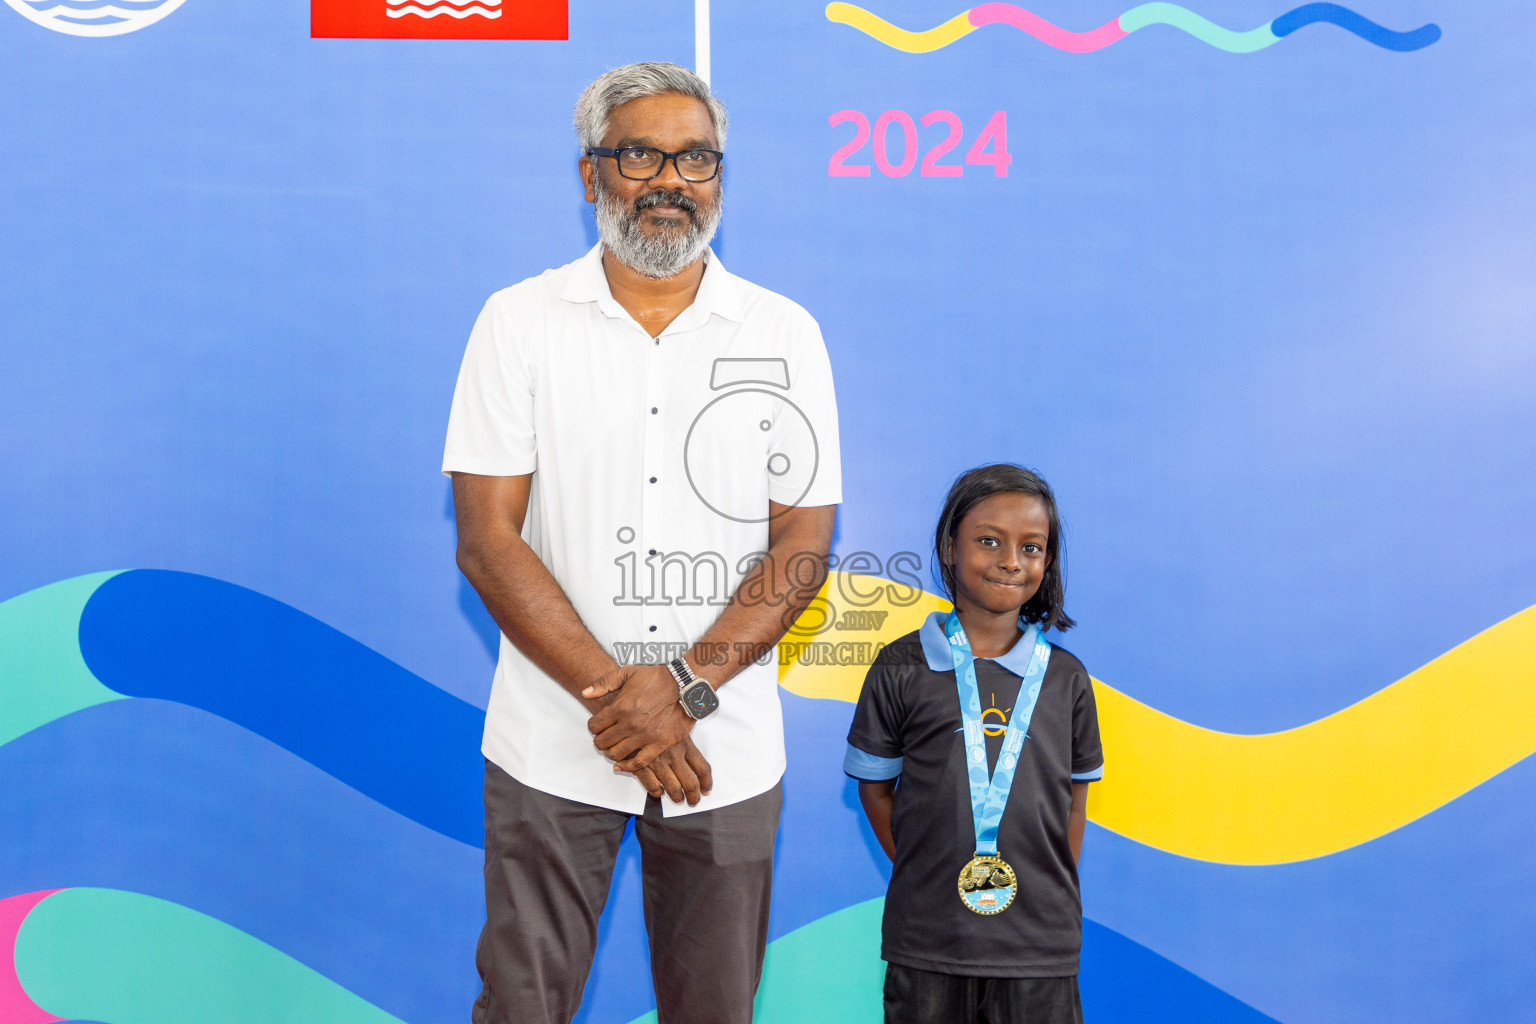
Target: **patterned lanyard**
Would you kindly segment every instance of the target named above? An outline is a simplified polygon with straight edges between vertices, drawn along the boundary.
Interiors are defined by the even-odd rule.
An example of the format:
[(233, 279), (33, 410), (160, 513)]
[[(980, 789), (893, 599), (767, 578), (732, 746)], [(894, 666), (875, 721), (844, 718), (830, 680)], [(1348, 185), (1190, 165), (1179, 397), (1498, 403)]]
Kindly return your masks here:
[(989, 774), (975, 663), (968, 639), (956, 613), (952, 612), (945, 623), (945, 632), (950, 645), (961, 709), (968, 776), (978, 856), (997, 854), (997, 836), (1002, 816), (1012, 785), (1018, 760), (1039, 695), (1052, 648), (1034, 624), (1018, 642), (1032, 648), (1030, 660), (1020, 686), (1019, 696), (1007, 728), (995, 772)]

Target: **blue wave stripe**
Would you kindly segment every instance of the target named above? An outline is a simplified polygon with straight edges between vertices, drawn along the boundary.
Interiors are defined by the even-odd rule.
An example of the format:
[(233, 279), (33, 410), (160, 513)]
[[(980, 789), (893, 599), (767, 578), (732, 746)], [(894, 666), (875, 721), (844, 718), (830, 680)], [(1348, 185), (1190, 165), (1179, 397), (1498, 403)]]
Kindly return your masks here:
[(478, 990), (473, 951), (483, 917), (482, 852), (413, 823), (251, 732), (178, 703), (115, 701), (76, 712), (0, 747), (0, 896), (66, 886), (93, 886), (145, 893), (207, 913), (260, 939), (411, 1024), (460, 1024)]
[(1083, 925), (1083, 943), (1079, 981), (1085, 1019), (1100, 1022), (1178, 1022), (1182, 1024), (1277, 1024), (1274, 1019), (1154, 951), (1104, 925), (1085, 918)]
[(80, 646), (87, 666), (104, 685), (124, 696), (170, 700), (204, 710), (251, 730), (401, 814), (456, 840), (477, 846), (483, 842), (481, 793), (483, 761), (479, 752), (484, 712), (441, 690), (350, 637), (278, 601), (238, 586), (197, 575), (155, 570), (133, 570), (111, 578), (94, 593), (80, 617)]
[(1399, 32), (1387, 29), (1350, 9), (1333, 3), (1320, 2), (1306, 4), (1274, 19), (1269, 27), (1274, 35), (1282, 38), (1308, 25), (1316, 23), (1330, 23), (1342, 28), (1379, 47), (1398, 52), (1414, 51), (1431, 45), (1441, 38), (1441, 28), (1432, 23), (1411, 31)]

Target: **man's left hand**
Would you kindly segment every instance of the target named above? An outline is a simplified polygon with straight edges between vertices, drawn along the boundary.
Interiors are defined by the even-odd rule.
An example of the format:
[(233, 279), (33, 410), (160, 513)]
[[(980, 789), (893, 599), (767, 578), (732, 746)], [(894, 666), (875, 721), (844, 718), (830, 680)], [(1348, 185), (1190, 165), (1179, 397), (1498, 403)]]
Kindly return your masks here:
[(660, 754), (676, 745), (691, 732), (695, 722), (679, 704), (677, 683), (666, 666), (649, 666), (627, 676), (613, 701), (591, 717), (588, 726), (598, 749), (615, 762), (615, 771), (633, 773), (645, 768)]

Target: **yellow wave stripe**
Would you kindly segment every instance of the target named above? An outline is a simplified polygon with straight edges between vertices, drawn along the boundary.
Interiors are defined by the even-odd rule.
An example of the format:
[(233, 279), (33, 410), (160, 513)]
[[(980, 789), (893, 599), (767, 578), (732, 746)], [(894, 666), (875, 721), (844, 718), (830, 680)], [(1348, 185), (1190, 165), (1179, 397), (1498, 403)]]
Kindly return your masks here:
[(974, 30), (975, 26), (970, 23), (967, 12), (963, 12), (935, 28), (919, 32), (904, 30), (861, 8), (849, 3), (833, 2), (826, 7), (825, 14), (829, 21), (848, 25), (895, 49), (911, 53), (927, 53), (951, 44)]
[[(801, 696), (856, 702), (869, 666), (869, 659), (846, 658), (851, 664), (826, 664), (838, 654), (857, 655), (854, 644), (887, 644), (918, 628), (932, 611), (950, 609), (951, 603), (936, 595), (877, 577), (833, 571), (814, 601), (780, 645), (779, 683), (782, 687)], [(848, 629), (850, 611), (856, 617), (861, 613), (885, 614), (879, 626)], [(818, 647), (834, 656), (815, 664)]]
[[(1106, 779), (1090, 788), (1089, 815), (1097, 824), (1145, 845), (1193, 859), (1241, 865), (1279, 864), (1326, 856), (1374, 839), (1441, 807), (1536, 751), (1536, 609), (1535, 605), (1495, 625), (1363, 700), (1314, 722), (1272, 734), (1240, 735), (1202, 728), (1163, 713), (1095, 679), (1095, 689), (1106, 756)], [(780, 668), (780, 685), (802, 696), (855, 701), (865, 668), (795, 663)], [(908, 608), (876, 602), (868, 610), (890, 610), (881, 628), (857, 634), (857, 640), (887, 643), (914, 629), (930, 611), (948, 604), (926, 593)], [(855, 638), (854, 633), (825, 631), (817, 639), (835, 644)], [(869, 594), (880, 581), (854, 576), (856, 590)], [(831, 579), (822, 594), (838, 606), (837, 579)]]

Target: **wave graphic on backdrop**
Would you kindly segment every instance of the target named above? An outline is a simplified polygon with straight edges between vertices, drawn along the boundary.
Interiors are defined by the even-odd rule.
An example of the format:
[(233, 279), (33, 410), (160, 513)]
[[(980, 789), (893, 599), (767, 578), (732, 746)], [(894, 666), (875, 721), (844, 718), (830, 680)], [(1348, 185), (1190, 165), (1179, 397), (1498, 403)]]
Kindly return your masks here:
[(1425, 48), (1439, 40), (1442, 32), (1434, 23), (1409, 31), (1392, 31), (1348, 8), (1334, 3), (1309, 3), (1296, 8), (1254, 29), (1242, 31), (1229, 30), (1179, 5), (1166, 2), (1144, 3), (1092, 30), (1077, 32), (1064, 29), (1025, 9), (1009, 3), (984, 3), (968, 10), (929, 30), (911, 31), (897, 27), (869, 11), (851, 3), (833, 2), (824, 10), (828, 20), (851, 27), (895, 49), (911, 53), (925, 53), (940, 49), (987, 25), (1009, 25), (1063, 52), (1086, 53), (1102, 49), (1141, 29), (1160, 24), (1174, 27), (1213, 47), (1230, 53), (1250, 53), (1267, 48), (1302, 28), (1315, 24), (1333, 24), (1376, 46), (1401, 53)]
[[(367, 647), (285, 604), (227, 583), (181, 572), (138, 570), (62, 582), (0, 604), (0, 658), (0, 740), (77, 709), (120, 697), (159, 698), (197, 707), (251, 730), (403, 815), (466, 844), (479, 845), (482, 828), (479, 794), (481, 713)], [(1275, 864), (1323, 856), (1369, 841), (1429, 813), (1536, 751), (1536, 607), (1492, 627), (1372, 696), (1313, 723), (1266, 735), (1227, 734), (1181, 721), (1096, 680), (1101, 726), (1117, 766), (1094, 790), (1089, 815), (1096, 823), (1148, 846), (1196, 859), (1235, 864)], [(861, 665), (817, 664), (813, 657), (781, 666), (781, 686), (803, 696), (855, 700), (864, 675)], [(859, 639), (889, 643), (943, 603), (931, 594), (898, 606), (883, 588), (877, 610), (889, 611), (882, 628)], [(835, 573), (827, 583), (867, 594), (887, 581)], [(1475, 709), (1500, 708), (1492, 722)]]
[[(1096, 679), (1095, 692), (1109, 766), (1104, 780), (1091, 788), (1089, 815), (1097, 824), (1148, 846), (1199, 860), (1248, 865), (1277, 864), (1324, 856), (1367, 842), (1425, 815), (1536, 752), (1536, 610), (1534, 606), (1495, 625), (1375, 694), (1318, 721), (1272, 734), (1242, 735), (1213, 731), (1169, 716)], [(935, 595), (924, 594), (914, 603), (894, 604), (885, 580), (832, 573), (821, 596), (834, 604), (846, 593), (881, 595), (864, 610), (889, 612), (880, 630), (859, 634), (859, 641), (887, 643), (917, 627), (928, 611), (949, 606)], [(862, 666), (818, 664), (811, 658), (781, 665), (780, 685), (803, 696), (855, 701), (864, 677)]]
[[(812, 922), (768, 944), (763, 976), (755, 1002), (754, 1019), (759, 1024), (805, 1024), (812, 1021), (835, 1021), (839, 1024), (883, 1024), (882, 1002), (869, 996), (881, 990), (884, 966), (880, 958), (880, 931), (884, 900), (879, 898), (853, 905)], [(1112, 929), (1084, 921), (1081, 985), (1085, 1019), (1102, 1021), (1178, 1020), (1182, 1024), (1274, 1024), (1272, 1019)], [(654, 1010), (628, 1024), (657, 1024)]]
[(459, 20), (473, 16), (495, 19), (502, 17), (501, 0), (473, 0), (469, 3), (457, 4), (445, 0), (435, 3), (430, 2), (422, 3), (414, 2), (390, 3), (386, 4), (386, 15), (391, 18), (414, 16), (425, 18), (433, 18), (444, 15)]
[(137, 30), (162, 19), (178, 8), (186, 0), (4, 0), (7, 4), (35, 23), (62, 33), (80, 36), (111, 36)]
[[(473, 995), (470, 965), (481, 913), (480, 855), (387, 811), (243, 729), (177, 704), (160, 701), (116, 701), (70, 715), (0, 749), (0, 835), (26, 835), (25, 848), (0, 843), (0, 875), (14, 890), (61, 877), (97, 889), (125, 890), (199, 910), (281, 951), (389, 1013), (408, 1021), (454, 1021)], [(808, 826), (824, 830), (825, 815), (800, 798), (787, 807), (778, 868), (782, 888), (804, 894), (775, 912), (806, 923), (771, 943), (758, 1019), (766, 1024), (800, 1024), (807, 1019), (879, 1020), (878, 902), (862, 914), (843, 911), (879, 878), (839, 889), (823, 885), (828, 837), (806, 838)], [(1135, 1012), (1100, 1013), (1099, 1020), (1179, 1020), (1183, 1024), (1229, 1024), (1261, 1020), (1223, 991), (1116, 933), (1087, 922), (1083, 999), (1102, 1005), (1134, 1002)], [(797, 793), (818, 796), (838, 773), (837, 745), (847, 723), (791, 737)], [(77, 752), (112, 747), (114, 772), (104, 772)], [(849, 1014), (819, 1018), (804, 1011), (822, 1003)], [(119, 838), (112, 844), (78, 842), (82, 831)], [(0, 1008), (0, 1022), (32, 1024), (32, 1018), (14, 1018)], [(597, 1020), (628, 1021), (638, 1009)], [(0, 941), (0, 977), (9, 960)], [(258, 857), (231, 856), (231, 851), (259, 851)], [(0, 937), (7, 917), (0, 902)], [(862, 844), (850, 827), (847, 842)]]
[[(169, 901), (127, 891), (95, 888), (71, 888), (24, 894), (0, 900), (0, 1019), (10, 1024), (50, 1024), (71, 1019), (163, 1024), (199, 1024), (213, 1018), (229, 1024), (283, 1024), (294, 1021), (324, 1021), (328, 1024), (398, 1024), (399, 1020), (281, 951), (217, 919)], [(878, 952), (883, 899), (872, 899), (830, 914), (768, 944), (755, 1010), (760, 1024), (801, 1024), (808, 1020), (836, 1020), (843, 1024), (879, 1024), (883, 1015), (878, 997), (883, 966)], [(1185, 1024), (1263, 1024), (1271, 1019), (1111, 929), (1085, 921), (1085, 1006), (1102, 1020), (1174, 1013)], [(655, 1024), (655, 1011), (635, 1019), (631, 1024)]]
[(473, 996), (473, 949), (483, 915), (482, 852), (407, 819), (246, 729), (185, 705), (159, 700), (116, 700), (73, 713), (0, 747), (0, 895), (65, 885), (128, 890), (198, 909), (281, 950), (396, 1016), (426, 1024), (448, 1024)]
[(176, 904), (135, 893), (107, 889), (71, 888), (19, 896), (0, 902), (0, 941), (6, 917), (17, 918), (11, 964), (0, 963), (0, 980), (9, 966), (17, 987), (0, 1001), (0, 1020), (24, 1024), (63, 1020), (111, 1021), (120, 1024), (202, 1024), (213, 1019), (225, 1024), (283, 1024), (298, 1021), (323, 1021), (327, 1024), (401, 1024), (398, 1020), (287, 955), (222, 922)]
[[(146, 893), (134, 899), (210, 909), (246, 937), (314, 965), (338, 986), (408, 1019), (437, 1019), (446, 995), (421, 991), (385, 952), (442, 947), (442, 956), (412, 954), (413, 969), (453, 982), (455, 953), (472, 948), (473, 935), (431, 930), (447, 909), (477, 927), (478, 802), (480, 713), (334, 629), (264, 595), (202, 576), (136, 569), (67, 580), (0, 603), (0, 791), (11, 795), (0, 808), (0, 831), (28, 835), (28, 843), (0, 848), (0, 873), (13, 885), (39, 889), (56, 879)], [(797, 1018), (818, 929), (809, 930), (863, 897), (828, 890), (784, 908), (797, 930), (776, 937), (762, 1019), (787, 1024)], [(1089, 922), (1087, 930), (1134, 952), (1150, 990), (1178, 993), (1192, 985), (1213, 1008), (1209, 1016), (1180, 1017), (1171, 1002), (1168, 1020), (1246, 1020), (1247, 1006), (1124, 937)], [(821, 664), (785, 665), (780, 683), (807, 696), (856, 698), (841, 667)], [(833, 732), (815, 729), (815, 750), (799, 749), (791, 769), (834, 778), (842, 724), (832, 715)], [(879, 636), (905, 633), (939, 598), (918, 592), (888, 618)], [(72, 752), (113, 745), (120, 773), (102, 773)], [(798, 863), (802, 842), (781, 858), (786, 883), (821, 873)], [(266, 857), (233, 866), (217, 851), (265, 846)], [(1085, 998), (1111, 999), (1119, 989), (1109, 976), (1094, 985), (1086, 968)], [(847, 996), (872, 1015), (877, 990), (850, 986)], [(80, 828), (126, 838), (113, 845), (78, 843)], [(457, 766), (414, 791), (399, 776), (430, 776), (443, 763)], [(810, 827), (791, 807), (783, 827), (787, 836)], [(886, 582), (860, 576), (847, 589), (863, 594)], [(288, 822), (294, 835), (259, 836), (273, 821)], [(1125, 755), (1116, 758), (1122, 774), (1136, 774)], [(34, 1004), (52, 1015), (66, 1008), (44, 1001)], [(1122, 743), (1106, 715), (1107, 742)], [(874, 942), (878, 929), (865, 922), (865, 941)], [(379, 901), (382, 890), (405, 898)]]
[(228, 583), (192, 574), (149, 569), (69, 579), (0, 604), (0, 742), (59, 717), (104, 701), (130, 697), (169, 700), (206, 711), (255, 732), (393, 810), (444, 835), (478, 847), (484, 834), (480, 798), (482, 711), (436, 687), (355, 640), (281, 602)]
[(15, 965), (16, 943), (21, 925), (37, 904), (59, 890), (46, 890), (0, 899), (0, 1020), (10, 1024), (51, 1024), (62, 1019), (51, 1014), (32, 1001), (17, 975)]

